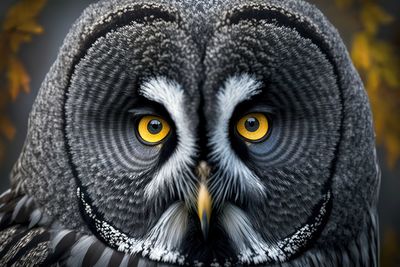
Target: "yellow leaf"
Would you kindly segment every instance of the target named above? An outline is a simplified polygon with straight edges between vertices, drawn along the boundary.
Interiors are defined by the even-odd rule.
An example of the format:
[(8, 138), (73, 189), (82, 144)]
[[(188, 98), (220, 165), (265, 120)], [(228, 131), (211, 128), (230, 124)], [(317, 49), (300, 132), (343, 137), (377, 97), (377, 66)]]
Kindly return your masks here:
[(12, 99), (12, 100), (16, 100), (16, 99), (19, 94), (21, 90), (27, 93), (30, 91), (29, 82), (30, 84), (30, 79), (24, 67), (21, 62), (17, 59), (15, 58), (11, 58), (9, 65), (8, 74), (9, 92)]
[(20, 0), (15, 5), (10, 8), (2, 25), (2, 31), (0, 31), (0, 82), (6, 81), (6, 85), (0, 84), (0, 163), (4, 159), (5, 151), (5, 139), (10, 140), (14, 138), (16, 130), (9, 119), (4, 114), (4, 110), (11, 100), (15, 100), (21, 91), (30, 92), (29, 82), (30, 84), (30, 79), (24, 66), (18, 59), (17, 54), (22, 44), (31, 41), (32, 37), (43, 32), (43, 28), (36, 22), (37, 16), (45, 4), (46, 0)]
[(366, 34), (362, 33), (357, 33), (359, 34), (356, 34), (353, 41), (352, 46), (351, 52), (354, 63), (357, 68), (362, 69), (368, 70), (371, 66), (371, 59), (369, 43), (368, 37)]
[(30, 21), (37, 16), (44, 6), (47, 0), (22, 0), (10, 8), (6, 16), (5, 23), (4, 21), (3, 28), (5, 30), (11, 30), (17, 27), (27, 21)]
[(378, 90), (380, 83), (380, 72), (378, 68), (374, 67), (369, 70), (367, 74), (367, 80), (366, 87), (369, 92), (374, 93)]
[(389, 67), (383, 67), (382, 70), (382, 75), (386, 83), (391, 87), (400, 89), (400, 88), (397, 87), (400, 87), (400, 75), (399, 71), (400, 67), (397, 69)]
[(362, 24), (366, 30), (367, 33), (371, 35), (375, 35), (379, 26), (378, 21), (371, 15), (370, 11), (371, 10), (366, 7), (363, 7), (361, 12), (361, 16), (360, 16)]
[(11, 122), (8, 118), (4, 116), (0, 116), (0, 134), (1, 134), (7, 138), (8, 140), (12, 140), (14, 137), (16, 132), (15, 128)]
[(41, 34), (43, 31), (43, 27), (40, 26), (36, 21), (32, 20), (28, 21), (27, 21), (22, 24), (18, 25), (16, 29), (19, 31), (27, 33), (36, 34)]
[(388, 24), (394, 21), (394, 18), (384, 10), (377, 4), (373, 4), (371, 2), (368, 6), (368, 7), (370, 10), (371, 16), (375, 19), (381, 24)]
[(393, 18), (377, 4), (370, 2), (363, 5), (361, 11), (361, 16), (360, 14), (361, 21), (367, 33), (371, 35), (375, 35), (377, 31), (378, 28), (382, 25), (388, 24), (389, 23), (393, 21)]
[(371, 49), (372, 51), (371, 53), (374, 61), (378, 63), (385, 64), (393, 58), (394, 52), (391, 45), (387, 42), (381, 41), (370, 42)]

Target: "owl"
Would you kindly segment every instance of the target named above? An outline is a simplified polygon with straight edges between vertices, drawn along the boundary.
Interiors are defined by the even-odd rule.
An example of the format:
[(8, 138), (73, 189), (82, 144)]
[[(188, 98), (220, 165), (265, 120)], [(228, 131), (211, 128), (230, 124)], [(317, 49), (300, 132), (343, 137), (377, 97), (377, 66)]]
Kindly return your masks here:
[(103, 0), (88, 7), (73, 26), (41, 87), (31, 112), (26, 142), (11, 174), (12, 188), (1, 196), (0, 218), (0, 266), (345, 266), (378, 266), (378, 222), (376, 208), (380, 176), (375, 149), (370, 106), (362, 83), (336, 30), (314, 6), (299, 0), (151, 0)]

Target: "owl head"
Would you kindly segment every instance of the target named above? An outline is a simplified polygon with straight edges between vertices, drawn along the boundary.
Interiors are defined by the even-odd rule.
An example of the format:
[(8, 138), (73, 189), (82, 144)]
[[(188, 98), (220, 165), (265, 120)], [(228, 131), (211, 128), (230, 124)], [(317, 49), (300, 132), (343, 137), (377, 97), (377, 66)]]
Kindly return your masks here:
[(367, 97), (359, 77), (337, 32), (316, 8), (302, 1), (292, 0), (213, 1), (137, 0), (107, 0), (89, 6), (73, 26), (39, 92), (30, 117), (27, 141), (12, 174), (13, 188), (31, 195), (44, 210), (66, 228), (95, 236), (112, 249), (158, 262), (189, 265), (232, 264), (275, 264), (309, 259), (316, 253), (323, 255), (363, 238), (367, 240), (371, 235), (364, 232), (372, 225), (376, 225), (375, 208), (379, 180), (370, 110)]

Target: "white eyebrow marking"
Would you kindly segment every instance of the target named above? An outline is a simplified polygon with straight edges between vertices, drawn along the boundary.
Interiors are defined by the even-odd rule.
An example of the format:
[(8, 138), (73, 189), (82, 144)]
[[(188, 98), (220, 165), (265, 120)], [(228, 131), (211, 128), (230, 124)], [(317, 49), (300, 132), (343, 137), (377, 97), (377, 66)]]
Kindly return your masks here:
[[(164, 77), (158, 77), (145, 82), (142, 86), (139, 91), (143, 96), (153, 101), (163, 104), (169, 113), (176, 126), (176, 132), (178, 139), (178, 143), (176, 149), (164, 165), (160, 169), (145, 188), (145, 194), (147, 198), (151, 198), (163, 191), (163, 186), (167, 186), (170, 190), (171, 194), (180, 194), (181, 197), (193, 197), (193, 202), (196, 193), (196, 189), (192, 175), (192, 171), (190, 167), (194, 165), (193, 157), (196, 152), (196, 141), (193, 130), (190, 126), (190, 120), (184, 108), (186, 104), (184, 92), (179, 84)], [(175, 186), (179, 189), (175, 193)]]
[(266, 191), (264, 186), (259, 179), (238, 157), (231, 147), (229, 135), (229, 122), (237, 105), (242, 102), (258, 94), (261, 90), (261, 84), (248, 74), (244, 74), (229, 78), (219, 92), (217, 96), (217, 101), (218, 109), (216, 113), (218, 117), (216, 122), (210, 133), (210, 143), (212, 148), (211, 157), (212, 160), (218, 162), (219, 168), (217, 172), (210, 178), (210, 188), (215, 198), (216, 202), (222, 203), (227, 196), (233, 193), (237, 199), (241, 198), (245, 195), (253, 193), (264, 196)]

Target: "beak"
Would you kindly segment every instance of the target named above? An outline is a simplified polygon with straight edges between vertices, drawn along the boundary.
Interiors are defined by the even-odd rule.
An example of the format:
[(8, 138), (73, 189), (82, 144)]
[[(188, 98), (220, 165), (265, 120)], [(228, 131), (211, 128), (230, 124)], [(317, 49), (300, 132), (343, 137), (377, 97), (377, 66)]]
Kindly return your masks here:
[(203, 160), (199, 165), (197, 170), (199, 175), (201, 179), (201, 182), (198, 194), (197, 201), (197, 210), (201, 225), (201, 227), (204, 239), (206, 240), (208, 236), (209, 227), (212, 209), (212, 200), (206, 184), (206, 179), (208, 178), (210, 170), (207, 164)]
[(210, 195), (206, 186), (207, 185), (201, 184), (198, 196), (197, 204), (198, 212), (199, 220), (200, 218), (201, 227), (204, 239), (207, 239), (208, 235), (210, 219), (211, 215), (211, 205), (212, 203)]

